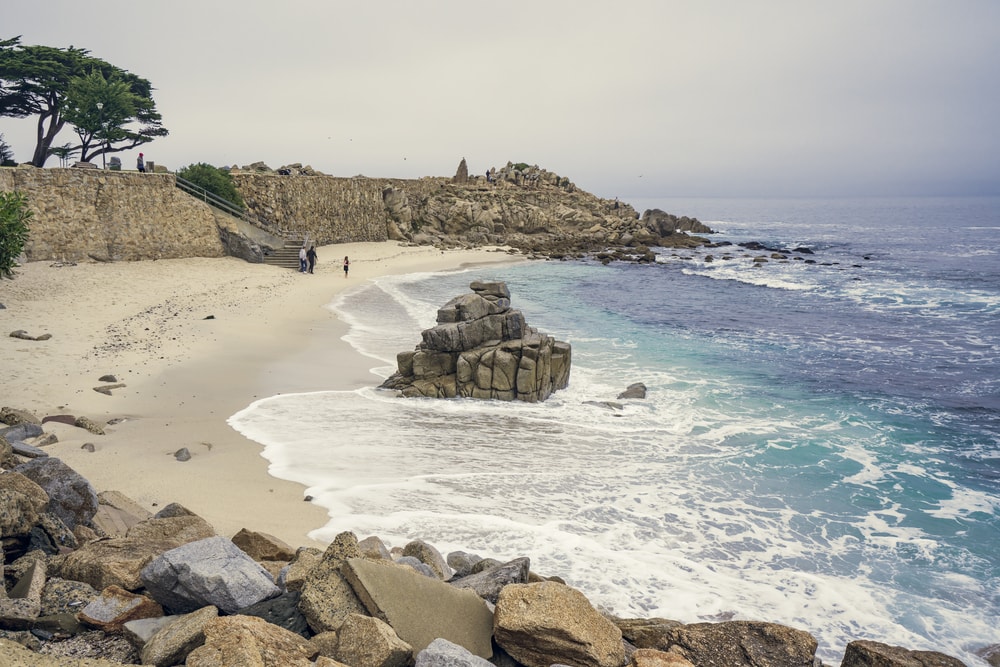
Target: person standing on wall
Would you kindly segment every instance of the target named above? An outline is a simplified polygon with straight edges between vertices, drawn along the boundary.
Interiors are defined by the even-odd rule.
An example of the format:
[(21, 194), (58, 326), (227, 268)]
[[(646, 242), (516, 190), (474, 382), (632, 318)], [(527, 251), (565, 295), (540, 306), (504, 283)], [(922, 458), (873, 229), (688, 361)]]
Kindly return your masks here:
[(343, 263), (343, 268), (345, 280), (348, 277), (349, 267), (350, 264), (348, 256), (345, 256)]
[(144, 157), (143, 153), (139, 153), (137, 160), (137, 170), (141, 173), (145, 173), (145, 166)]
[(317, 261), (317, 254), (314, 246), (310, 246), (310, 247), (306, 254), (308, 263), (308, 273), (312, 274)]

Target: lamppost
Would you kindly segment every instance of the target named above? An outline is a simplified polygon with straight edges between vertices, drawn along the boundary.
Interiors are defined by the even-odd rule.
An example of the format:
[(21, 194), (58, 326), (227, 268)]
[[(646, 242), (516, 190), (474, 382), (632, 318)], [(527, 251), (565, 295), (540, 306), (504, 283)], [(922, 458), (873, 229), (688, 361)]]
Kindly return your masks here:
[[(104, 131), (104, 126), (103, 109), (104, 105), (103, 102), (97, 102), (96, 106), (99, 112), (99, 117), (100, 127), (102, 134)], [(106, 169), (106, 153), (102, 151), (102, 169)]]

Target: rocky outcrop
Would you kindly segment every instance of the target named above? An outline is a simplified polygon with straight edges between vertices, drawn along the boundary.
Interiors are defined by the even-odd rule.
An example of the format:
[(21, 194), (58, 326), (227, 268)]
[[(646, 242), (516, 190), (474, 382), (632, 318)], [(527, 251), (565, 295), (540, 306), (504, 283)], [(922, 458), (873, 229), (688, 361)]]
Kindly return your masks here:
[(398, 390), (403, 396), (450, 398), (458, 397), (536, 402), (546, 400), (552, 392), (568, 386), (571, 360), (571, 346), (527, 326), (523, 314), (510, 306), (510, 294), (505, 282), (472, 282), (472, 293), (454, 298), (437, 311), (437, 326), (422, 332), (423, 342), (412, 352), (397, 354), (398, 371), (382, 383), (381, 388)]
[(688, 247), (708, 244), (708, 240), (691, 234), (711, 234), (711, 230), (697, 220), (652, 210), (641, 216), (630, 205), (581, 191), (568, 178), (522, 162), (489, 169), (490, 178), (470, 175), (464, 158), (454, 176), (401, 179), (328, 176), (298, 162), (273, 170), (261, 162), (229, 170), (254, 225), (236, 219), (177, 189), (174, 175), (167, 173), (144, 174), (94, 169), (37, 169), (26, 167), (0, 169), (0, 191), (18, 190), (26, 193), (33, 215), (31, 232), (25, 250), (28, 260), (105, 261), (232, 255), (257, 263), (281, 244), (283, 235), (305, 236), (317, 244), (394, 240), (443, 247), (507, 246), (527, 254), (557, 258), (604, 254), (602, 260), (652, 261), (651, 247)]

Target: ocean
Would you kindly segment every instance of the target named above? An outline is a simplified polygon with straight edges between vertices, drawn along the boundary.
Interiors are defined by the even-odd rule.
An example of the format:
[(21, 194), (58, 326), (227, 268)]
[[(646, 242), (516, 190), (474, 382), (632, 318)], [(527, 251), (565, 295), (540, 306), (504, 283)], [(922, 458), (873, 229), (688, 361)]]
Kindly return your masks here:
[[(650, 208), (696, 217), (718, 231), (712, 241), (749, 242), (790, 250), (789, 260), (752, 261), (771, 252), (730, 247), (679, 251), (660, 249), (657, 264), (544, 261), (377, 279), (342, 295), (329, 306), (351, 325), (345, 340), (372, 360), (372, 385), (363, 389), (277, 396), (258, 401), (229, 419), (234, 428), (262, 446), (274, 476), (300, 482), (332, 518), (312, 534), (321, 541), (347, 530), (400, 546), (418, 537), (446, 552), (460, 550), (503, 560), (529, 555), (534, 572), (562, 577), (600, 608), (623, 617), (664, 617), (686, 622), (744, 619), (774, 621), (812, 632), (824, 662), (838, 664), (847, 643), (858, 638), (947, 653), (973, 665), (986, 665), (973, 651), (1000, 641), (1000, 198), (838, 200), (661, 199), (630, 202), (640, 211)], [(530, 325), (573, 345), (571, 385), (542, 404), (399, 398), (374, 388), (394, 370), (396, 352), (413, 349), (441, 306), (475, 280), (504, 280)], [(648, 386), (646, 400), (623, 400), (621, 410), (604, 406), (634, 381)]]

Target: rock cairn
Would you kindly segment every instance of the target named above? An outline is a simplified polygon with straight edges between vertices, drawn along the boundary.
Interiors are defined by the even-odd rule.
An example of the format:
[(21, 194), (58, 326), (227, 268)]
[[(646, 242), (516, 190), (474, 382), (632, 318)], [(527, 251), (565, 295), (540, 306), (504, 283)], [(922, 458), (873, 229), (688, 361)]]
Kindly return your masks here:
[(510, 292), (504, 282), (472, 282), (472, 293), (454, 298), (437, 311), (437, 325), (422, 332), (422, 341), (413, 352), (402, 352), (397, 355), (398, 370), (382, 384), (381, 388), (398, 390), (405, 397), (469, 398), (535, 402), (546, 400), (552, 392), (568, 386), (571, 361), (571, 346), (528, 326), (521, 311), (510, 308)]
[[(664, 618), (624, 619), (596, 609), (582, 593), (559, 578), (534, 572), (526, 556), (503, 562), (460, 551), (445, 555), (419, 538), (394, 549), (375, 536), (360, 540), (353, 532), (339, 533), (327, 548), (294, 548), (272, 536), (244, 528), (230, 538), (220, 536), (205, 520), (178, 504), (168, 504), (154, 515), (116, 490), (97, 493), (89, 482), (62, 462), (37, 450), (43, 434), (29, 435), (22, 425), (42, 423), (24, 411), (4, 410), (5, 417), (19, 424), (0, 430), (0, 560), (4, 565), (4, 585), (0, 589), (0, 665), (24, 667), (111, 667), (122, 664), (203, 667), (337, 667), (492, 667), (547, 667), (554, 664), (596, 667), (822, 667), (815, 655), (817, 641), (807, 632), (774, 623), (751, 621), (685, 624)], [(841, 667), (961, 667), (963, 662), (938, 652), (909, 650), (868, 640), (849, 643)], [(982, 648), (982, 658), (994, 665), (1000, 646)], [(19, 454), (7, 438), (30, 440)]]

